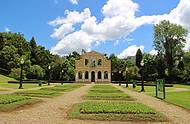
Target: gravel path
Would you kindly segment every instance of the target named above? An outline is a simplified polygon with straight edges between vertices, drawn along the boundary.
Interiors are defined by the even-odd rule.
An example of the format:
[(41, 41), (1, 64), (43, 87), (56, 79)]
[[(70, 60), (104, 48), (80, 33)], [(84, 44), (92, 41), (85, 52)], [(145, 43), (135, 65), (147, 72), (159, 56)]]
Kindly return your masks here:
[(0, 124), (58, 124), (63, 123), (65, 124), (67, 113), (67, 112), (71, 107), (74, 104), (82, 101), (82, 96), (88, 91), (91, 86), (92, 85), (87, 85), (72, 91), (64, 94), (64, 95), (57, 97), (43, 100), (45, 101), (41, 103), (29, 108), (8, 113), (0, 113)]
[(162, 113), (167, 116), (172, 123), (177, 124), (190, 124), (190, 113), (189, 111), (177, 106), (164, 102), (158, 99), (151, 96), (149, 96), (144, 93), (137, 92), (128, 90), (125, 88), (120, 87), (113, 85), (116, 87), (122, 90), (123, 91), (136, 99), (137, 99), (137, 101), (147, 105)]

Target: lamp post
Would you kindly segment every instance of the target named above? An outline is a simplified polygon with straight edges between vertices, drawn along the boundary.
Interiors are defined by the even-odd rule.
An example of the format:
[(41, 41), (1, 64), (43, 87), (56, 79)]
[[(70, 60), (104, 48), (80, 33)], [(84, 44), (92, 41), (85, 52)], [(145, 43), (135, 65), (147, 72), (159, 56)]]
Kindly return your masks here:
[(121, 77), (121, 71), (119, 71), (119, 75), (120, 77), (119, 82), (119, 86), (121, 86), (121, 79), (122, 75)]
[(48, 85), (50, 85), (50, 81), (51, 73), (51, 66), (49, 64), (48, 68), (49, 72), (49, 76)]
[(23, 89), (22, 85), (23, 81), (22, 83), (23, 73), (23, 69), (24, 59), (22, 57), (20, 63), (21, 64), (21, 68), (20, 77), (20, 82), (19, 89)]
[(146, 91), (144, 89), (144, 61), (142, 60), (140, 64), (141, 66), (141, 92), (142, 92)]
[(63, 85), (63, 76), (64, 70), (61, 71), (62, 77), (62, 81), (61, 85)]
[(126, 66), (126, 87), (128, 87), (128, 68)]

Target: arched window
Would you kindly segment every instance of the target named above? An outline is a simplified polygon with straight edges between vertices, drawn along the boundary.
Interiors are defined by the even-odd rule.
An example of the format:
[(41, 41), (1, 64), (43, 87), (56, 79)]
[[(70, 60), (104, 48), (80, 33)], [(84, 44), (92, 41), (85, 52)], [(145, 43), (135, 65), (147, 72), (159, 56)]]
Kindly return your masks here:
[(98, 61), (98, 66), (101, 66), (102, 64), (102, 60), (100, 58)]
[(86, 71), (85, 74), (85, 79), (88, 79), (89, 77), (88, 71)]
[(98, 74), (98, 79), (101, 79), (101, 71), (99, 71)]
[(82, 79), (82, 72), (80, 72), (82, 71), (78, 72), (78, 78), (81, 79)]
[(89, 61), (87, 60), (89, 59), (85, 59), (85, 66), (88, 66)]
[(108, 79), (108, 72), (106, 70), (104, 73), (104, 79)]

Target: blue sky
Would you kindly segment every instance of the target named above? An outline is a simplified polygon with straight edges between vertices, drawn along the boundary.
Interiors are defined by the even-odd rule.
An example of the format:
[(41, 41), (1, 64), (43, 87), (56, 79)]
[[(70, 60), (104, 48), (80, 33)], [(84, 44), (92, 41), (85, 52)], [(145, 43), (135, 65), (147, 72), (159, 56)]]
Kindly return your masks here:
[[(29, 41), (33, 35), (36, 39), (38, 44), (44, 46), (53, 52), (62, 55), (66, 54), (73, 50), (81, 51), (79, 50), (83, 47), (88, 50), (95, 50), (100, 52), (109, 54), (112, 53), (119, 55), (123, 52), (123, 56), (130, 55), (134, 53), (127, 53), (127, 48), (131, 46), (136, 46), (132, 48), (137, 48), (143, 45), (142, 49), (146, 52), (153, 50), (153, 24), (157, 23), (162, 18), (170, 19), (174, 22), (180, 23), (182, 21), (179, 19), (172, 19), (173, 15), (171, 11), (174, 9), (180, 9), (180, 0), (125, 0), (114, 0), (119, 2), (126, 1), (125, 3), (131, 12), (128, 14), (134, 13), (134, 17), (138, 22), (138, 19), (144, 21), (144, 23), (136, 22), (140, 24), (134, 26), (130, 23), (126, 21), (124, 23), (127, 24), (129, 23), (132, 27), (123, 29), (113, 39), (109, 32), (105, 32), (97, 35), (97, 32), (90, 32), (91, 26), (84, 29), (82, 28), (85, 21), (92, 18), (94, 16), (96, 19), (96, 25), (100, 25), (100, 30), (104, 29), (101, 25), (106, 17), (110, 19), (110, 22), (104, 24), (107, 25), (111, 25), (114, 17), (115, 19), (118, 16), (126, 17), (126, 20), (134, 19), (124, 14), (119, 14), (126, 10), (119, 11), (116, 15), (110, 15), (108, 11), (111, 11), (114, 6), (113, 0), (78, 0), (78, 4), (74, 4), (69, 0), (1, 0), (0, 15), (0, 31), (2, 32), (8, 30), (15, 32), (22, 32)], [(59, 29), (62, 26), (68, 24), (68, 21), (66, 12), (72, 13), (74, 11), (79, 13), (83, 12), (85, 8), (88, 8), (90, 12), (90, 16), (77, 23), (72, 23), (72, 28), (76, 28), (74, 30), (70, 31), (65, 34), (57, 35), (52, 37), (51, 35), (54, 34), (56, 29), (58, 29), (57, 33), (59, 32), (63, 32), (63, 30)], [(71, 37), (83, 36), (87, 36), (88, 41), (83, 38), (74, 39), (72, 38), (67, 38), (68, 35), (81, 30), (81, 28), (84, 33), (76, 35), (71, 35)], [(64, 21), (67, 19), (67, 21), (59, 25), (49, 24), (53, 21), (57, 21), (55, 20)], [(153, 15), (160, 16), (155, 19), (151, 19)], [(184, 5), (188, 0), (181, 0)], [(103, 13), (103, 8), (106, 4), (105, 11)], [(150, 16), (143, 18), (142, 20), (141, 16)], [(84, 42), (75, 40), (82, 40), (86, 40)], [(138, 8), (135, 8), (134, 5), (138, 5)], [(111, 30), (115, 30), (113, 27), (109, 29)], [(122, 4), (118, 5), (119, 9)], [(183, 22), (182, 25), (187, 26)], [(68, 44), (69, 48), (65, 48)], [(167, 14), (167, 17), (162, 15)], [(82, 42), (80, 47), (80, 43), (76, 42)], [(71, 17), (75, 20), (75, 17)], [(145, 21), (146, 19), (151, 21)], [(100, 38), (97, 36), (101, 35)], [(107, 26), (107, 31), (109, 28)]]

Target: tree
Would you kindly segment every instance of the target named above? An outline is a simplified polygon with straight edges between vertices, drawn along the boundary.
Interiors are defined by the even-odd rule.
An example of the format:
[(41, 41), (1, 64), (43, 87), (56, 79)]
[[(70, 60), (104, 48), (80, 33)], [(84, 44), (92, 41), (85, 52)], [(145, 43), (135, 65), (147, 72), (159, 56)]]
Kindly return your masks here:
[(43, 78), (44, 74), (45, 73), (43, 68), (42, 68), (38, 65), (35, 65), (31, 66), (27, 73), (26, 77), (30, 79), (39, 79)]
[(185, 81), (189, 81), (190, 79), (190, 52), (186, 52), (183, 57), (183, 61), (182, 59), (183, 65), (181, 65), (185, 67), (183, 68), (185, 69), (181, 70), (182, 71), (182, 75), (179, 76)]
[(164, 20), (154, 26), (154, 44), (155, 50), (157, 50), (160, 54), (164, 55), (164, 60), (166, 65), (168, 69), (168, 73), (170, 78), (172, 74), (172, 70), (174, 67), (174, 63), (178, 60), (180, 59), (183, 54), (183, 52), (182, 48), (183, 48), (186, 41), (187, 34), (187, 30), (182, 27), (182, 26), (175, 24), (171, 23), (168, 21)]
[(143, 59), (145, 64), (144, 65), (144, 77), (147, 81), (149, 79), (150, 80), (154, 80), (154, 78), (155, 78), (157, 74), (156, 65), (156, 56), (155, 55), (145, 54), (144, 53)]
[(138, 49), (136, 53), (136, 65), (139, 69), (141, 66), (141, 64), (140, 64), (143, 58), (143, 57), (142, 53), (140, 49)]

